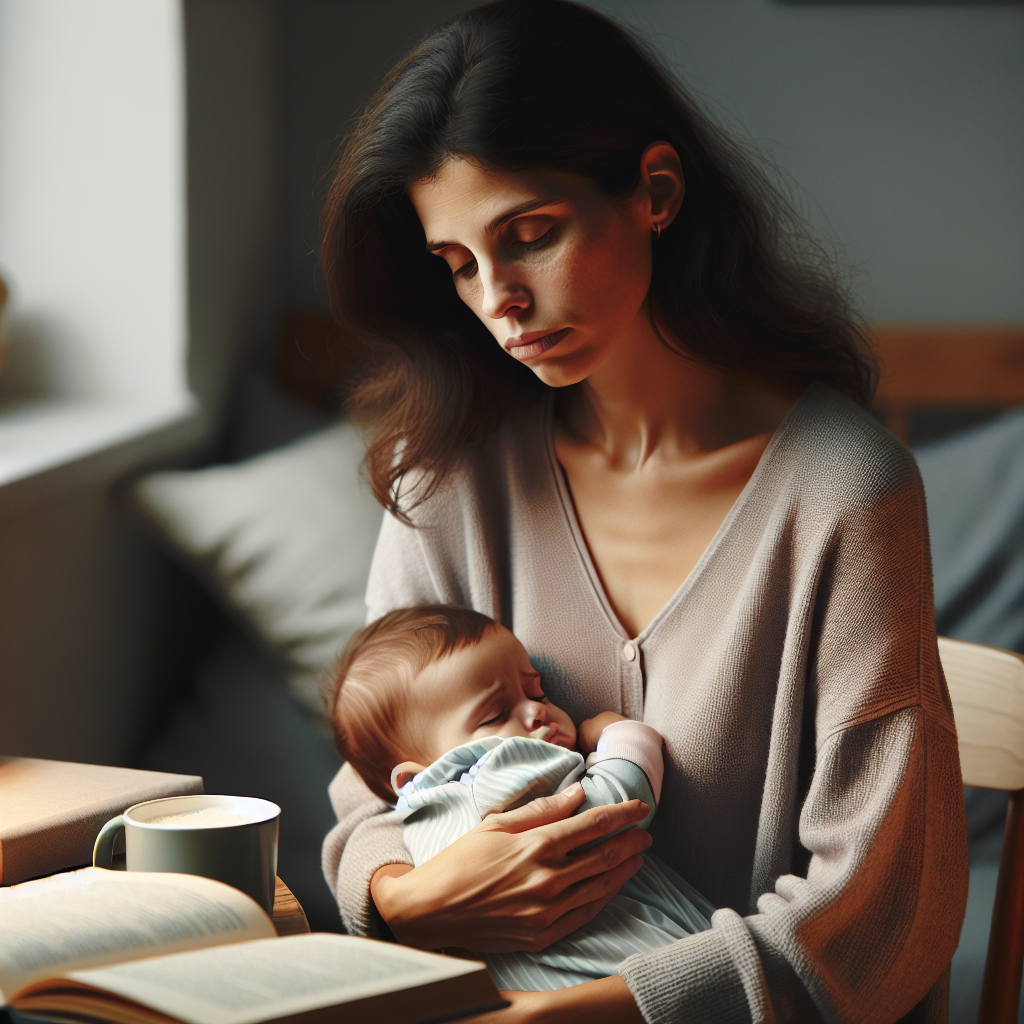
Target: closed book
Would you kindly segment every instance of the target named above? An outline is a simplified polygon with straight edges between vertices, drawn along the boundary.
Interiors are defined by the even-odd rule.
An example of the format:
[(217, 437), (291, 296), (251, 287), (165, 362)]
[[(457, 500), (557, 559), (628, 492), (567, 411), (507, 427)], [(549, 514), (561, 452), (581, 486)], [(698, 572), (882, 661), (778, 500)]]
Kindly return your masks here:
[(0, 757), (0, 885), (9, 885), (91, 863), (93, 845), (101, 825), (135, 803), (162, 797), (203, 793), (203, 779), (198, 776), (173, 774), (107, 766), (19, 757)]

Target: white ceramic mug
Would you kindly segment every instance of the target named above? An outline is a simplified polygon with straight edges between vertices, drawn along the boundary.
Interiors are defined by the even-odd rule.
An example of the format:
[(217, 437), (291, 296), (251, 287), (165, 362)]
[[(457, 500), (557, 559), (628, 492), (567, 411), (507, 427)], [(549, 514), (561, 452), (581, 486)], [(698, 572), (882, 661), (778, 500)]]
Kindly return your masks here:
[[(190, 795), (150, 800), (134, 805), (104, 825), (97, 836), (93, 857), (94, 866), (112, 868), (114, 841), (119, 830), (124, 829), (128, 871), (179, 872), (206, 876), (236, 887), (256, 900), (269, 914), (272, 910), (276, 879), (280, 806), (261, 798), (212, 795)], [(224, 816), (238, 817), (232, 821), (224, 821)], [(153, 821), (173, 816), (171, 821)]]

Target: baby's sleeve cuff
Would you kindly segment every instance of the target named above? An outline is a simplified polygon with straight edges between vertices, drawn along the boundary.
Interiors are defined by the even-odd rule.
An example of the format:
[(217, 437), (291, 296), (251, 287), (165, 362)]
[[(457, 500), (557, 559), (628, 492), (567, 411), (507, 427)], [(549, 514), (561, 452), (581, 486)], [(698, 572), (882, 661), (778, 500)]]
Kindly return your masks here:
[(646, 774), (656, 801), (660, 801), (664, 770), (661, 734), (651, 726), (638, 721), (626, 720), (611, 724), (602, 731), (596, 750), (586, 759), (587, 768), (603, 760), (616, 759), (628, 760), (640, 767)]

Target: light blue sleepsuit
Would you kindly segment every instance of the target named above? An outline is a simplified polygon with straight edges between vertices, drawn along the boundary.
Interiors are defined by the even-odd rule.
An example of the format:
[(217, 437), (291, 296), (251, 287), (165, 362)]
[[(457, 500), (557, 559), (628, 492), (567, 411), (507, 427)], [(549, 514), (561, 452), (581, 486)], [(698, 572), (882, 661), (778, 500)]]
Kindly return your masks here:
[[(581, 754), (538, 739), (490, 737), (454, 748), (404, 785), (399, 792), (398, 811), (406, 811), (401, 836), (417, 867), (431, 858), (494, 812), (508, 811), (533, 799), (562, 791), (577, 780), (582, 781), (587, 800), (577, 813), (594, 806), (641, 799), (653, 809), (641, 826), (647, 828), (656, 807), (655, 795), (646, 773), (634, 762), (614, 756), (586, 766)], [(488, 968), (499, 988), (536, 991), (562, 988), (616, 973), (617, 965), (628, 956), (664, 947), (684, 937), (709, 928), (713, 908), (702, 896), (656, 857), (645, 853), (643, 866), (593, 920), (539, 953), (519, 952), (487, 955)]]

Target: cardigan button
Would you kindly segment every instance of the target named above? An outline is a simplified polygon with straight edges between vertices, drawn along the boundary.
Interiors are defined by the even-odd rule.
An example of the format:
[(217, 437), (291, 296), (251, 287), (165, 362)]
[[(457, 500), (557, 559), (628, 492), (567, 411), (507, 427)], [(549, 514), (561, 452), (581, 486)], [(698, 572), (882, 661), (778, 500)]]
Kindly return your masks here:
[(637, 648), (633, 643), (627, 642), (622, 649), (623, 658), (628, 662), (633, 662), (637, 656)]

